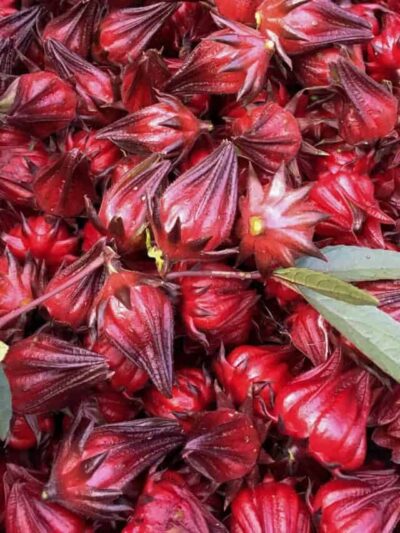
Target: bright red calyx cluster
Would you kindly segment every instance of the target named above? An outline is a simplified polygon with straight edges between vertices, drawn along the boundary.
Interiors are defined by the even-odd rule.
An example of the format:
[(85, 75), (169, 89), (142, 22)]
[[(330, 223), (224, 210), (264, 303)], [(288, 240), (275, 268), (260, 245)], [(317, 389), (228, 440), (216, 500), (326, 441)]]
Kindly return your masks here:
[[(400, 0), (271, 0), (0, 0), (0, 440), (0, 530), (12, 533), (395, 533), (400, 526), (400, 385), (372, 361), (372, 354), (351, 336), (339, 333), (331, 316), (307, 294), (330, 298), (325, 276), (291, 267), (320, 264), (332, 253), (364, 246), (374, 255), (400, 253)], [(394, 325), (400, 321), (400, 280), (373, 277), (351, 278), (353, 292), (376, 304), (374, 311)], [(350, 297), (336, 279), (343, 306)]]

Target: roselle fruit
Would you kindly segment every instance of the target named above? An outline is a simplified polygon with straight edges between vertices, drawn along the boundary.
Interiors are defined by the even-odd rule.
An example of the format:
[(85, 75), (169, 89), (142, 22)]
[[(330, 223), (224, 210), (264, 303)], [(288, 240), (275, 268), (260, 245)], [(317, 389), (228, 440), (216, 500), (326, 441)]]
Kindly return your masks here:
[(63, 217), (70, 217), (79, 216), (85, 207), (85, 197), (94, 198), (95, 194), (93, 182), (89, 173), (89, 163), (86, 157), (78, 149), (74, 149), (55, 158), (39, 172), (35, 179), (33, 186), (36, 201), (40, 208), (46, 213), (50, 215), (55, 215)]
[(34, 476), (31, 472), (18, 465), (11, 463), (7, 465), (4, 477), (5, 493), (5, 527), (7, 533), (18, 533), (24, 531), (35, 533), (46, 533), (50, 531), (56, 533), (92, 533), (93, 529), (87, 525), (83, 519), (58, 504), (47, 502), (42, 499), (42, 493), (44, 485), (43, 481)]
[(1, 95), (12, 82), (11, 75), (15, 64), (17, 60), (17, 55), (16, 51), (13, 47), (13, 44), (11, 38), (7, 38), (2, 41), (0, 45), (0, 69), (4, 77), (0, 82), (0, 93)]
[(34, 197), (32, 189), (32, 184), (35, 176), (38, 170), (49, 162), (49, 155), (43, 143), (28, 137), (23, 139), (15, 146), (12, 145), (12, 140), (8, 141), (4, 139), (4, 146), (0, 146), (0, 198), (12, 203), (17, 206), (33, 207), (34, 203)]
[(99, 221), (110, 237), (114, 238), (121, 252), (131, 252), (143, 247), (145, 230), (149, 222), (148, 217), (147, 200), (151, 201), (156, 194), (171, 168), (171, 164), (167, 161), (160, 161), (150, 157), (127, 173), (104, 193), (98, 216)]
[(333, 43), (338, 44), (349, 44), (367, 41), (373, 37), (369, 23), (362, 18), (338, 6), (329, 0), (311, 0), (295, 3), (285, 0), (264, 0), (258, 8), (256, 14), (257, 25), (260, 31), (269, 36), (279, 39), (279, 43), (285, 54), (292, 55), (301, 54), (329, 46)]
[(193, 416), (193, 420), (187, 434), (188, 440), (182, 453), (183, 458), (193, 468), (206, 477), (219, 484), (236, 479), (240, 479), (249, 474), (256, 464), (257, 459), (260, 449), (260, 439), (251, 419), (245, 414), (226, 408), (222, 408), (215, 411), (204, 412)]
[(206, 506), (193, 494), (184, 479), (178, 473), (171, 471), (166, 471), (162, 473), (155, 473), (149, 476), (134, 512), (122, 533), (144, 533), (148, 532), (163, 533), (174, 528), (178, 531), (195, 531), (199, 533), (226, 533), (227, 529), (208, 511)]
[(142, 472), (184, 443), (185, 439), (179, 423), (169, 420), (154, 418), (93, 427), (93, 423), (78, 417), (68, 433), (64, 436), (53, 464), (50, 478), (42, 494), (45, 499), (59, 503), (68, 509), (86, 517), (110, 519), (130, 509), (127, 505), (118, 501), (129, 483)]
[(326, 48), (307, 54), (296, 56), (294, 63), (294, 68), (298, 79), (304, 87), (314, 87), (329, 86), (331, 82), (331, 67), (341, 58), (345, 58), (349, 59), (361, 70), (365, 70), (365, 66), (363, 60), (361, 48), (357, 46), (343, 48), (337, 47)]
[(393, 224), (392, 218), (383, 212), (374, 194), (374, 186), (368, 175), (351, 169), (343, 165), (338, 171), (330, 170), (320, 173), (310, 193), (310, 198), (318, 209), (329, 214), (329, 218), (320, 222), (315, 230), (319, 235), (342, 238), (341, 240), (348, 239), (348, 244), (356, 244), (375, 247), (383, 247), (384, 243), (381, 224)]
[(264, 291), (265, 296), (268, 300), (272, 298), (276, 299), (280, 307), (285, 308), (290, 308), (295, 305), (302, 301), (302, 296), (292, 287), (284, 283), (277, 278), (270, 277), (265, 280)]
[(393, 130), (397, 121), (398, 103), (397, 99), (393, 96), (381, 85), (368, 76), (347, 60), (339, 59), (332, 68), (332, 80), (341, 88), (336, 104), (336, 108), (339, 124), (339, 134), (347, 143), (354, 144), (375, 140), (388, 134)]
[(96, 313), (98, 332), (106, 336), (111, 343), (136, 365), (146, 372), (154, 384), (163, 395), (170, 397), (173, 378), (173, 368), (172, 347), (174, 331), (174, 321), (172, 304), (169, 298), (157, 284), (154, 286), (136, 273), (127, 271), (110, 275), (99, 295)]
[(4, 315), (9, 312), (19, 307), (27, 304), (34, 299), (39, 288), (39, 282), (37, 265), (29, 258), (24, 262), (23, 266), (20, 265), (13, 254), (7, 249), (0, 257), (0, 316)]
[(59, 267), (63, 263), (69, 263), (74, 261), (78, 246), (78, 238), (71, 233), (67, 225), (59, 219), (53, 219), (40, 216), (34, 216), (26, 218), (22, 215), (20, 224), (16, 225), (7, 232), (1, 235), (1, 239), (7, 246), (10, 251), (20, 260), (25, 260), (28, 254), (37, 259), (45, 262), (52, 269)]
[(157, 153), (170, 157), (174, 157), (190, 149), (193, 144), (200, 134), (209, 131), (211, 127), (209, 123), (200, 121), (186, 106), (173, 96), (165, 94), (159, 94), (157, 98), (159, 102), (129, 115), (100, 130), (96, 137), (100, 139), (109, 139), (123, 150), (129, 152), (135, 152), (140, 154)]
[(321, 255), (312, 240), (315, 227), (318, 222), (326, 217), (322, 212), (314, 210), (308, 199), (312, 185), (305, 185), (298, 189), (292, 189), (287, 186), (284, 168), (282, 166), (272, 179), (269, 185), (263, 187), (254, 173), (249, 173), (247, 195), (240, 199), (239, 206), (241, 217), (238, 221), (236, 231), (240, 241), (240, 255), (243, 260), (254, 255), (257, 267), (261, 272), (266, 273), (272, 268), (278, 266), (288, 267), (294, 264), (295, 259), (304, 254), (319, 257)]
[(123, 353), (117, 348), (103, 335), (92, 345), (91, 350), (103, 356), (113, 374), (110, 379), (110, 383), (114, 390), (123, 392), (128, 396), (132, 396), (140, 390), (144, 388), (147, 383), (149, 378), (147, 373), (136, 365)]
[(397, 38), (400, 21), (400, 17), (397, 13), (389, 13), (384, 14), (382, 21), (382, 28), (379, 33), (368, 44), (367, 49), (368, 53), (367, 72), (373, 79), (379, 82), (389, 80), (395, 83), (399, 83), (400, 53), (400, 49)]
[(98, 425), (124, 422), (135, 419), (142, 409), (140, 402), (133, 399), (128, 398), (119, 392), (113, 390), (109, 382), (104, 382), (96, 386), (90, 395), (78, 402), (74, 402), (66, 413), (62, 421), (63, 432), (67, 432), (71, 428), (76, 418), (80, 416), (88, 419)]
[(221, 343), (228, 347), (236, 346), (244, 343), (248, 340), (258, 298), (256, 291), (248, 289), (248, 282), (238, 279), (225, 279), (221, 277), (210, 277), (206, 271), (236, 272), (232, 268), (222, 263), (207, 263), (197, 268), (198, 272), (204, 271), (204, 277), (189, 277), (181, 279), (182, 302), (181, 307), (182, 319), (188, 336), (202, 345), (210, 355), (220, 348)]
[[(319, 517), (319, 530), (323, 533), (337, 533), (345, 531), (354, 531), (362, 529), (366, 531), (390, 533), (395, 530), (396, 525), (400, 519), (399, 505), (400, 489), (398, 482), (398, 476), (393, 475), (393, 471), (383, 472), (370, 471), (368, 478), (366, 473), (358, 479), (355, 475), (353, 479), (334, 479), (323, 485), (318, 491), (313, 502), (313, 508)], [(383, 477), (380, 481), (378, 476)]]
[(229, 0), (214, 0), (216, 6), (220, 14), (225, 17), (232, 20), (244, 23), (250, 24), (254, 23), (256, 10), (262, 0), (239, 0), (233, 3)]
[(43, 31), (42, 36), (43, 40), (52, 39), (61, 43), (73, 52), (83, 57), (87, 57), (90, 51), (93, 32), (95, 28), (101, 4), (98, 0), (78, 0), (61, 14), (48, 22)]
[(132, 172), (134, 168), (145, 160), (148, 156), (148, 154), (144, 154), (140, 155), (134, 154), (122, 158), (116, 163), (112, 170), (111, 177), (111, 184), (114, 184), (119, 181), (126, 175)]
[(153, 36), (172, 13), (178, 8), (178, 2), (154, 2), (150, 5), (116, 10), (108, 14), (101, 22), (99, 33), (99, 41), (95, 51), (97, 55), (104, 58), (111, 63), (124, 65), (134, 62), (145, 48)]
[(7, 124), (25, 129), (35, 136), (42, 138), (65, 128), (76, 118), (77, 97), (72, 87), (52, 72), (35, 72), (28, 74), (23, 74), (17, 78), (0, 98), (0, 113), (5, 113)]
[[(104, 238), (97, 243), (86, 253), (69, 265), (56, 272), (44, 290), (44, 294), (55, 292), (53, 296), (46, 300), (44, 306), (52, 319), (67, 325), (75, 329), (87, 323), (91, 309), (104, 281), (104, 270), (102, 256), (106, 253), (105, 249)], [(59, 287), (70, 281), (72, 282), (74, 278), (80, 278), (77, 282), (73, 283), (67, 288), (59, 291)], [(93, 269), (94, 262), (98, 262), (98, 266)], [(82, 273), (86, 271), (89, 272), (82, 277)]]
[[(0, 128), (0, 142), (1, 156), (7, 155), (2, 151), (6, 148), (17, 148), (23, 145), (29, 146), (29, 144), (32, 140), (31, 136), (26, 132), (19, 129), (15, 127), (6, 125), (2, 125)], [(39, 141), (37, 141), (33, 144), (36, 145), (45, 146)]]
[(176, 413), (191, 414), (203, 411), (214, 401), (214, 390), (210, 376), (204, 370), (193, 368), (182, 368), (175, 372), (175, 380), (171, 394), (171, 398), (165, 398), (154, 386), (146, 390), (143, 396), (143, 401), (144, 409), (152, 416), (157, 416), (167, 418), (174, 418)]
[(121, 97), (124, 107), (129, 113), (133, 113), (143, 108), (157, 103), (157, 91), (162, 91), (167, 81), (170, 77), (170, 73), (166, 64), (158, 51), (152, 49), (146, 51), (139, 57), (137, 61), (126, 66), (124, 70), (121, 86)]
[(211, 34), (200, 42), (191, 54), (187, 57), (182, 66), (166, 85), (166, 90), (178, 95), (209, 94), (237, 94), (237, 100), (248, 102), (254, 99), (263, 87), (269, 62), (275, 48), (273, 41), (267, 39), (258, 31), (242, 24), (214, 15), (213, 20), (224, 29)]
[(35, 414), (46, 413), (63, 408), (78, 394), (83, 393), (91, 386), (106, 380), (109, 374), (108, 367), (102, 357), (94, 353), (52, 336), (40, 333), (14, 343), (9, 349), (2, 363), (11, 388), (13, 411), (19, 414)]
[(151, 41), (151, 45), (157, 49), (162, 49), (166, 56), (184, 56), (202, 39), (216, 29), (216, 25), (213, 20), (210, 6), (198, 1), (187, 0), (179, 3), (177, 8), (173, 13), (160, 28)]
[(376, 420), (373, 420), (377, 426), (372, 435), (372, 440), (380, 446), (391, 450), (391, 461), (397, 464), (400, 463), (400, 440), (399, 436), (400, 418), (398, 409), (400, 404), (400, 387), (396, 384), (392, 391), (386, 391), (380, 399), (374, 408)]
[(158, 202), (154, 201), (152, 216), (152, 226), (156, 242), (166, 258), (171, 261), (175, 261), (212, 256), (213, 251), (228, 241), (234, 221), (237, 206), (238, 186), (238, 175), (237, 160), (233, 145), (228, 141), (224, 141), (215, 151), (184, 173), (167, 188)]
[(248, 107), (244, 113), (233, 121), (231, 127), (234, 145), (239, 149), (239, 154), (250, 161), (266, 173), (275, 173), (282, 163), (288, 163), (294, 159), (300, 148), (302, 137), (297, 121), (290, 112), (272, 102), (264, 105)]
[(40, 6), (35, 6), (29, 8), (4, 14), (0, 19), (0, 40), (11, 39), (14, 47), (22, 53), (26, 52), (31, 43), (34, 36), (34, 29), (42, 14)]
[(381, 281), (360, 283), (359, 286), (377, 298), (379, 302), (379, 308), (396, 320), (400, 322), (400, 284), (398, 280), (394, 280), (392, 281)]
[(326, 362), (296, 377), (279, 391), (276, 398), (275, 413), (281, 422), (284, 433), (299, 439), (308, 439), (308, 449), (310, 454), (323, 464), (348, 470), (357, 469), (364, 463), (366, 451), (366, 426), (371, 404), (371, 377), (368, 372), (357, 367), (344, 370), (341, 353), (336, 350)]
[(274, 396), (292, 379), (291, 368), (297, 359), (295, 351), (289, 346), (255, 346), (245, 345), (235, 348), (226, 358), (223, 350), (214, 364), (214, 369), (219, 382), (225, 391), (237, 406), (241, 406), (249, 396), (254, 395), (253, 406), (255, 414), (261, 417), (266, 417), (265, 409), (271, 410)]
[(89, 171), (92, 176), (97, 177), (104, 175), (121, 159), (121, 152), (114, 144), (109, 141), (96, 139), (96, 134), (95, 129), (91, 131), (81, 131), (68, 135), (66, 142), (66, 150), (71, 151), (75, 148), (80, 150), (86, 157), (89, 161)]
[(98, 409), (105, 423), (118, 423), (126, 421), (133, 420), (141, 409), (141, 405), (137, 402), (136, 403), (128, 399), (120, 393), (109, 388), (105, 385), (99, 385), (100, 390), (96, 392), (94, 397), (98, 407)]
[(230, 533), (251, 533), (255, 531), (277, 533), (311, 533), (311, 520), (305, 504), (292, 486), (283, 482), (276, 482), (270, 479), (266, 480), (252, 488), (244, 488), (236, 495), (232, 503), (232, 513), (230, 521)]
[(52, 415), (26, 415), (26, 416), (14, 414), (10, 422), (10, 426), (6, 441), (7, 445), (12, 449), (21, 451), (22, 450), (27, 450), (38, 447), (41, 442), (47, 440), (54, 432), (54, 420)]
[(325, 319), (311, 306), (300, 302), (296, 307), (287, 320), (288, 330), (293, 345), (301, 352), (310, 359), (314, 366), (322, 364), (327, 360), (329, 352), (329, 338), (330, 328)]
[(97, 67), (84, 59), (79, 55), (69, 50), (61, 43), (56, 40), (48, 39), (45, 43), (44, 48), (46, 56), (47, 68), (58, 74), (60, 78), (72, 84), (78, 96), (77, 109), (77, 113), (80, 119), (89, 123), (103, 125), (108, 123), (107, 117), (104, 113), (105, 108), (112, 106), (115, 100), (112, 76), (107, 72)]

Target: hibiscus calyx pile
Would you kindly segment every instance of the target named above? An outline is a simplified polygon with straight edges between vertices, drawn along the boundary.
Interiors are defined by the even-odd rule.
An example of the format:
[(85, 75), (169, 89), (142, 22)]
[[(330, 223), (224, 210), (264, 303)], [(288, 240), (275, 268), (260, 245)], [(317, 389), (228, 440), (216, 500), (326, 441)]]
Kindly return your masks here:
[(325, 0), (0, 0), (0, 441), (0, 529), (8, 533), (319, 533), (391, 533), (400, 527), (400, 122), (400, 4), (395, 0), (374, 3)]

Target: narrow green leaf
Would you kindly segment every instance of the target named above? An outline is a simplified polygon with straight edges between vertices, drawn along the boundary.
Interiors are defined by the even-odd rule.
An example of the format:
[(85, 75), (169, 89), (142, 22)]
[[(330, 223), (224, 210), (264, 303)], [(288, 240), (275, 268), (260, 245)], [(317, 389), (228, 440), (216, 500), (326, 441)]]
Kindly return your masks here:
[(303, 257), (296, 262), (296, 266), (315, 270), (333, 275), (341, 280), (350, 282), (359, 281), (387, 280), (392, 279), (400, 279), (400, 253), (388, 250), (378, 250), (361, 247), (340, 245), (342, 246), (331, 246), (321, 249), (327, 261), (312, 257)]
[(376, 298), (367, 292), (341, 280), (331, 275), (306, 268), (294, 268), (278, 269), (273, 272), (274, 277), (277, 277), (282, 280), (298, 285), (307, 287), (327, 296), (355, 305), (368, 305), (377, 306), (379, 302)]
[(6, 438), (9, 428), (12, 413), (11, 398), (11, 394), (9, 384), (4, 372), (3, 368), (0, 364), (0, 439), (3, 440)]
[(361, 352), (380, 368), (400, 383), (400, 323), (396, 321), (389, 315), (375, 307), (369, 306), (355, 306), (318, 293), (311, 289), (304, 287), (298, 287), (304, 297), (326, 320), (357, 347)]

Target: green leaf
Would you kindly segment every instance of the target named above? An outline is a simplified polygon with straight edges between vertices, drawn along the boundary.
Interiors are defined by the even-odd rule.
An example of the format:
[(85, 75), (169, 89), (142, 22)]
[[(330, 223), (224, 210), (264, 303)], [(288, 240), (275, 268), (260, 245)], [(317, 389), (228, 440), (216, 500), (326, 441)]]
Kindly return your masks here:
[(3, 440), (6, 438), (9, 428), (12, 413), (11, 398), (11, 394), (9, 384), (4, 372), (3, 368), (0, 364), (0, 439)]
[(377, 306), (379, 302), (376, 298), (367, 292), (341, 280), (331, 275), (306, 268), (296, 268), (279, 269), (273, 272), (273, 276), (285, 281), (298, 285), (307, 287), (327, 296), (355, 305), (368, 305)]
[(326, 320), (357, 347), (360, 351), (385, 372), (400, 383), (400, 323), (396, 321), (389, 315), (375, 307), (367, 306), (355, 306), (318, 293), (311, 289), (303, 287), (298, 287), (304, 297)]
[(350, 282), (359, 281), (388, 280), (400, 279), (400, 253), (388, 250), (378, 250), (354, 246), (329, 246), (320, 250), (328, 261), (310, 257), (303, 257), (296, 262), (296, 266), (315, 270), (333, 275), (341, 280)]

